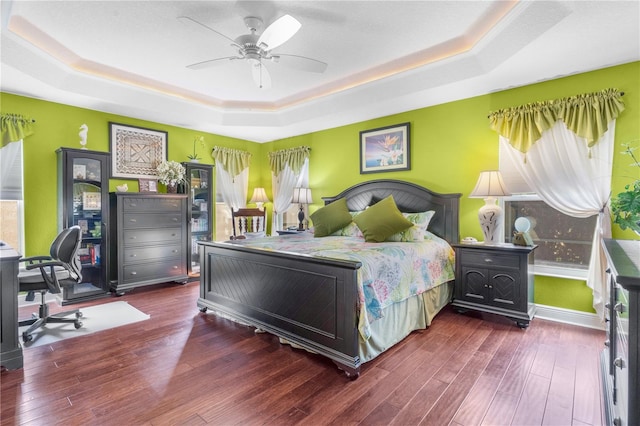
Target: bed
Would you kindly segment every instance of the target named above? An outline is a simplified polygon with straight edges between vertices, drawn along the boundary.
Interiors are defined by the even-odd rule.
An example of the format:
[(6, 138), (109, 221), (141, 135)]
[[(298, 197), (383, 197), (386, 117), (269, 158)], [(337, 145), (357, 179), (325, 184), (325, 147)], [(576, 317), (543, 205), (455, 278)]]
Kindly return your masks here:
[[(406, 337), (411, 331), (428, 327), (432, 319), (451, 299), (453, 288), (452, 279), (394, 303), (379, 307), (380, 311), (363, 326), (361, 297), (363, 293), (360, 283), (363, 266), (362, 262), (348, 258), (335, 258), (273, 249), (276, 240), (286, 240), (288, 246), (295, 246), (296, 238), (300, 245), (308, 245), (303, 239), (322, 240), (311, 235), (295, 235), (261, 239), (258, 243), (247, 240), (224, 242), (199, 242), (201, 261), (200, 292), (197, 305), (203, 313), (208, 310), (278, 336), (282, 342), (328, 357), (351, 378), (359, 377), (361, 364), (374, 358)], [(400, 211), (408, 213), (435, 211), (428, 227), (430, 238), (451, 243), (459, 240), (458, 222), (460, 194), (440, 194), (414, 184), (397, 180), (372, 180), (355, 185), (332, 197), (322, 197), (326, 205), (345, 199), (350, 212), (362, 211), (391, 195)]]

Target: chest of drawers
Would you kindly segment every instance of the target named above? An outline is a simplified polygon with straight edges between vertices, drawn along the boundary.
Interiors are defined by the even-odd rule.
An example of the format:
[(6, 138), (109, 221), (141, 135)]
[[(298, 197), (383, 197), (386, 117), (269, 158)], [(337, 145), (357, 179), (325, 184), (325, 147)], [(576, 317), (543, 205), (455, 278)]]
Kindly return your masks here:
[(111, 223), (116, 225), (111, 229), (113, 241), (109, 262), (111, 291), (121, 294), (130, 289), (141, 286), (174, 281), (187, 282), (187, 196), (182, 194), (154, 194), (150, 195), (138, 193), (110, 193)]
[(608, 282), (610, 294), (605, 313), (607, 321), (607, 337), (601, 359), (604, 405), (608, 425), (623, 426), (640, 424), (640, 353), (640, 241), (605, 239), (604, 245), (608, 266)]

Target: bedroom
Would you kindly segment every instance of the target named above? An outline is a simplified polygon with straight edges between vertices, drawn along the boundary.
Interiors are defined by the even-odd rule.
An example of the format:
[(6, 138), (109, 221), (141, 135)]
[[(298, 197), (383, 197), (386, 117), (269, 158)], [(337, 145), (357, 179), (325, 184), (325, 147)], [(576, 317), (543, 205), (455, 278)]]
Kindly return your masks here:
[[(637, 120), (640, 88), (637, 76), (640, 72), (638, 61), (557, 79), (386, 116), (261, 144), (242, 139), (204, 133), (209, 146), (218, 145), (248, 150), (253, 154), (249, 187), (269, 187), (270, 177), (268, 172), (266, 154), (274, 150), (302, 145), (311, 146), (313, 151), (310, 184), (317, 196), (332, 195), (351, 185), (364, 180), (357, 167), (358, 149), (358, 133), (363, 130), (405, 122), (412, 122), (412, 171), (387, 173), (383, 177), (406, 180), (443, 192), (461, 192), (460, 235), (482, 238), (476, 215), (482, 201), (467, 198), (481, 170), (497, 167), (498, 162), (497, 135), (488, 128), (487, 114), (496, 109), (540, 100), (553, 99), (615, 87), (625, 92), (625, 112), (618, 121), (616, 141), (636, 140), (640, 133)], [(22, 113), (37, 119), (37, 131), (25, 144), (25, 218), (28, 254), (45, 251), (57, 230), (55, 215), (44, 216), (41, 209), (28, 208), (30, 204), (55, 206), (55, 150), (61, 146), (76, 146), (78, 124), (87, 123), (90, 129), (89, 148), (102, 151), (109, 151), (107, 122), (112, 121), (168, 131), (170, 138), (169, 158), (185, 162), (191, 149), (190, 144), (179, 144), (203, 132), (162, 124), (153, 120), (144, 120), (25, 97), (2, 92), (2, 112)], [(535, 301), (543, 305), (568, 309), (578, 312), (591, 313), (591, 296), (583, 281), (537, 276)], [(625, 159), (617, 151), (614, 160), (614, 180), (612, 192), (619, 192), (626, 182), (621, 177)], [(613, 228), (614, 237), (630, 239), (635, 235)], [(114, 180), (110, 182), (111, 191), (123, 181)], [(321, 206), (317, 200), (309, 209), (313, 212)], [(212, 159), (205, 157), (205, 162), (212, 163)]]

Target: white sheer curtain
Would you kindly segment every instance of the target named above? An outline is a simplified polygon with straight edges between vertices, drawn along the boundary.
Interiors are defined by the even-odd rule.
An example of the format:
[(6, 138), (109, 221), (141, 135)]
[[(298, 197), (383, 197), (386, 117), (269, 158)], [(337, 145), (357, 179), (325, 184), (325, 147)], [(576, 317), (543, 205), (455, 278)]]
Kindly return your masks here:
[(224, 201), (231, 209), (235, 209), (246, 207), (248, 188), (249, 166), (251, 154), (245, 151), (231, 149), (220, 147), (214, 147), (212, 154), (216, 163), (216, 183)]
[(271, 234), (275, 235), (277, 231), (282, 229), (283, 223), (283, 214), (290, 208), (294, 187), (308, 187), (309, 160), (310, 148), (306, 146), (296, 147), (297, 148), (286, 149), (269, 153), (269, 157), (272, 173), (273, 211), (272, 227)]
[(280, 174), (276, 175), (272, 174), (272, 189), (274, 196), (274, 211), (272, 223), (272, 229), (271, 234), (275, 235), (276, 231), (282, 229), (283, 223), (283, 213), (288, 210), (291, 204), (294, 187), (308, 187), (308, 174), (309, 164), (308, 159), (306, 159), (299, 173), (295, 173), (287, 164)]
[(0, 199), (5, 200), (23, 200), (22, 165), (22, 140), (18, 140), (7, 144), (0, 149)]
[(524, 154), (513, 147), (508, 138), (500, 136), (501, 149), (509, 158), (530, 188), (552, 207), (570, 216), (583, 218), (598, 215), (590, 259), (587, 284), (593, 291), (593, 306), (600, 318), (604, 318), (604, 305), (607, 296), (606, 261), (600, 242), (602, 238), (611, 236), (610, 214), (607, 205), (611, 188), (611, 178), (614, 149), (615, 120), (608, 122), (608, 130), (589, 149), (587, 140), (568, 129), (564, 122), (558, 121), (549, 129), (542, 132), (541, 138)]

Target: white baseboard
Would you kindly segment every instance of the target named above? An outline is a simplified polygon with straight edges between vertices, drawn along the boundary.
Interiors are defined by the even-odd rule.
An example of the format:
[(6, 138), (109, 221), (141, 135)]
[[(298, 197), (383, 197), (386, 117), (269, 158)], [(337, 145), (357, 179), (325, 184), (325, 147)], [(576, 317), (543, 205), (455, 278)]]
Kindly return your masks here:
[(577, 311), (558, 307), (536, 304), (536, 311), (535, 318), (570, 324), (583, 327), (601, 330), (605, 330), (605, 325), (596, 314), (592, 313)]

